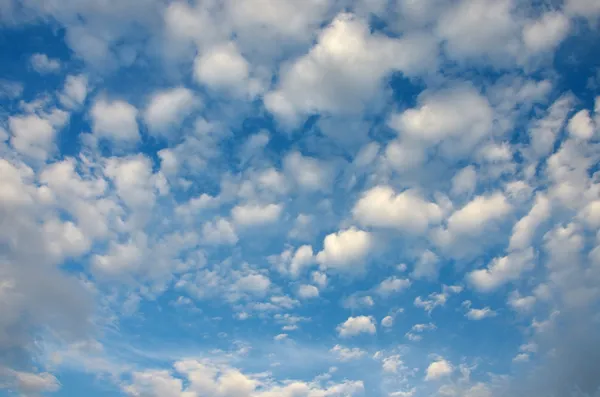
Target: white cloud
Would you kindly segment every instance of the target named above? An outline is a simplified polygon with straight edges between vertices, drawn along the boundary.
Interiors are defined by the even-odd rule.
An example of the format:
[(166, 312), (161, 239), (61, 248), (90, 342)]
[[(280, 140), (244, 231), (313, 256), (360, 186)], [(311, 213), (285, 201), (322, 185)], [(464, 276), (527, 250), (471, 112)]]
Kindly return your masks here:
[(547, 111), (544, 117), (533, 122), (529, 132), (531, 136), (531, 141), (530, 146), (534, 157), (539, 158), (551, 154), (554, 148), (555, 143), (559, 133), (565, 122), (567, 117), (573, 106), (574, 98), (569, 94), (565, 94), (556, 100)]
[(532, 248), (529, 248), (522, 251), (516, 251), (509, 254), (507, 256), (494, 258), (487, 268), (473, 271), (468, 274), (467, 278), (472, 285), (477, 289), (485, 292), (494, 290), (504, 284), (518, 279), (522, 273), (531, 269), (534, 265), (534, 256)]
[(482, 61), (489, 60), (505, 64), (513, 58), (519, 49), (519, 27), (517, 18), (513, 14), (514, 4), (512, 0), (461, 0), (442, 15), (438, 22), (436, 30), (441, 39), (445, 40), (445, 50), (455, 59), (470, 59)]
[(305, 156), (298, 152), (292, 152), (283, 159), (284, 168), (286, 173), (291, 176), (297, 185), (304, 189), (311, 191), (327, 189), (330, 185), (332, 178), (332, 170), (323, 162), (313, 158)]
[(543, 221), (544, 221), (549, 217), (551, 210), (550, 201), (542, 194), (538, 194), (534, 204), (529, 213), (518, 221), (513, 228), (512, 234), (510, 238), (509, 246), (509, 250), (522, 250), (527, 248), (531, 243), (531, 241), (537, 229)]
[(367, 232), (352, 227), (351, 228), (327, 235), (324, 240), (323, 245), (323, 250), (318, 253), (316, 257), (317, 262), (327, 269), (332, 269), (340, 271), (358, 271), (364, 268), (364, 261), (372, 247), (373, 243), (371, 235)]
[(59, 94), (59, 99), (62, 105), (69, 109), (77, 109), (83, 105), (88, 93), (88, 79), (86, 75), (80, 74), (82, 75), (70, 75), (66, 77), (62, 93)]
[(298, 296), (303, 299), (307, 299), (314, 298), (319, 296), (319, 292), (318, 288), (312, 285), (308, 285), (304, 284), (299, 287), (298, 292)]
[(425, 379), (429, 381), (438, 380), (444, 377), (448, 376), (453, 372), (453, 368), (450, 362), (441, 358), (436, 361), (431, 363), (426, 370), (426, 374)]
[(415, 298), (414, 302), (414, 306), (422, 308), (430, 314), (436, 307), (445, 305), (449, 297), (453, 294), (457, 294), (462, 292), (462, 287), (458, 286), (449, 286), (443, 285), (442, 292), (440, 293), (432, 293), (428, 295), (428, 299), (424, 299), (419, 296)]
[(400, 279), (396, 277), (389, 277), (378, 285), (376, 289), (377, 293), (383, 296), (387, 296), (391, 294), (399, 292), (410, 287), (412, 282), (408, 279)]
[(400, 355), (390, 355), (392, 356), (385, 357), (382, 361), (382, 368), (384, 372), (389, 373), (397, 373), (399, 369), (403, 368), (404, 363), (401, 359)]
[(57, 59), (49, 58), (46, 54), (36, 53), (31, 56), (30, 62), (35, 71), (41, 74), (55, 73), (59, 72), (61, 68), (61, 62)]
[(336, 329), (340, 337), (351, 337), (356, 336), (362, 333), (371, 334), (376, 334), (376, 326), (373, 318), (369, 316), (358, 316), (356, 317), (350, 317), (343, 323), (339, 325)]
[(472, 194), (475, 189), (477, 181), (477, 173), (475, 169), (471, 164), (456, 173), (452, 180), (451, 192), (453, 195)]
[(390, 228), (396, 228), (419, 234), (425, 232), (430, 225), (438, 223), (441, 219), (442, 215), (442, 211), (437, 204), (426, 201), (416, 192), (408, 190), (396, 194), (392, 188), (388, 186), (377, 186), (365, 192), (355, 205), (352, 211), (353, 217), (361, 224), (367, 226)]
[(482, 320), (486, 318), (492, 317), (496, 316), (497, 313), (488, 307), (486, 307), (481, 309), (469, 308), (468, 312), (464, 315), (470, 320), (476, 320), (474, 321)]
[(523, 313), (530, 313), (537, 301), (537, 298), (534, 296), (521, 296), (516, 290), (510, 294), (508, 302), (512, 309), (518, 312)]
[(92, 118), (92, 130), (98, 137), (103, 138), (120, 143), (136, 143), (140, 138), (137, 121), (137, 110), (133, 105), (121, 100), (108, 101), (104, 99), (97, 99), (92, 108), (90, 114)]
[(412, 389), (405, 391), (398, 391), (392, 392), (388, 394), (388, 397), (413, 397), (415, 394), (417, 390), (416, 388), (412, 388)]
[(239, 241), (234, 226), (230, 222), (221, 218), (205, 223), (202, 228), (202, 241), (207, 244), (213, 244), (217, 245), (221, 244), (230, 245), (234, 245)]
[(554, 11), (543, 14), (538, 20), (529, 22), (523, 29), (523, 40), (527, 48), (534, 52), (547, 51), (553, 49), (567, 36), (570, 25), (569, 19), (561, 12)]
[(269, 278), (263, 275), (259, 274), (251, 274), (244, 276), (237, 280), (234, 286), (235, 289), (243, 293), (247, 293), (258, 296), (264, 296), (271, 285), (271, 282)]
[(529, 361), (529, 354), (523, 353), (519, 353), (514, 357), (512, 361), (515, 362), (525, 362)]
[(191, 90), (183, 87), (178, 87), (153, 94), (147, 107), (144, 112), (144, 119), (150, 130), (154, 133), (160, 133), (168, 135), (172, 135), (168, 129), (175, 129), (183, 120), (199, 103), (198, 99), (194, 95)]
[(594, 122), (591, 118), (588, 110), (584, 109), (576, 113), (569, 121), (567, 127), (568, 132), (573, 136), (578, 138), (582, 140), (587, 140), (593, 137), (595, 130), (596, 126)]
[(411, 140), (424, 142), (425, 144), (432, 145), (447, 141), (442, 148), (444, 154), (451, 156), (466, 154), (492, 129), (493, 111), (486, 98), (471, 86), (457, 86), (452, 88), (435, 92), (427, 91), (419, 95), (418, 101), (420, 106), (392, 116), (388, 124), (403, 136)]
[(381, 320), (381, 326), (387, 328), (393, 327), (394, 319), (393, 317), (388, 315)]
[(363, 295), (359, 293), (356, 293), (348, 297), (343, 300), (342, 306), (348, 309), (356, 310), (361, 309), (369, 308), (374, 306), (374, 301), (372, 297), (368, 295)]
[(439, 272), (439, 268), (441, 264), (439, 257), (433, 252), (429, 250), (425, 250), (419, 257), (415, 264), (413, 271), (411, 272), (411, 276), (416, 279), (426, 279), (433, 280), (437, 278)]
[(15, 150), (20, 153), (31, 158), (39, 160), (45, 160), (52, 155), (56, 148), (55, 142), (57, 130), (63, 127), (69, 119), (69, 114), (56, 108), (52, 113), (40, 116), (33, 114), (18, 116), (11, 116), (8, 121), (10, 130), (12, 134), (10, 141)]
[(165, 370), (150, 370), (133, 372), (129, 383), (122, 386), (123, 391), (126, 395), (134, 397), (139, 396), (184, 397), (202, 395), (229, 397), (265, 397), (280, 396), (285, 397), (300, 396), (313, 396), (350, 397), (357, 396), (364, 392), (364, 384), (359, 381), (344, 381), (340, 383), (329, 383), (325, 387), (318, 382), (287, 381), (279, 382), (264, 382), (259, 375), (246, 375), (239, 370), (224, 364), (203, 360), (181, 360), (174, 364), (175, 374)]
[(231, 213), (233, 221), (238, 225), (244, 227), (249, 227), (262, 225), (277, 222), (284, 207), (280, 204), (272, 204), (261, 205), (259, 204), (252, 204), (238, 205), (232, 209)]
[(503, 194), (499, 193), (495, 193), (488, 196), (478, 196), (461, 208), (453, 213), (447, 220), (448, 230), (452, 233), (475, 235), (479, 234), (485, 227), (488, 223), (503, 219), (512, 209), (510, 205)]
[(279, 334), (274, 337), (274, 340), (279, 341), (286, 340), (288, 338), (288, 334), (282, 333), (283, 334)]
[(343, 362), (346, 362), (359, 359), (366, 355), (366, 351), (359, 348), (348, 348), (337, 344), (329, 351), (337, 355), (338, 359)]
[(197, 81), (204, 84), (213, 89), (224, 90), (236, 93), (242, 93), (248, 89), (247, 87), (250, 71), (250, 66), (248, 62), (240, 52), (235, 43), (231, 42), (211, 47), (205, 52), (200, 54), (196, 59), (194, 63), (194, 76)]
[(300, 117), (318, 112), (343, 114), (362, 108), (379, 88), (380, 80), (386, 75), (394, 70), (401, 70), (409, 74), (422, 72), (422, 65), (431, 65), (435, 63), (436, 47), (430, 37), (407, 35), (400, 39), (394, 39), (380, 35), (370, 33), (366, 22), (351, 14), (340, 14), (321, 32), (315, 45), (307, 54), (299, 58), (280, 72), (281, 78), (276, 89), (266, 94), (264, 99), (266, 107), (280, 119), (292, 123), (297, 122)]
[(46, 372), (37, 374), (33, 373), (15, 371), (12, 375), (16, 378), (16, 389), (24, 396), (34, 396), (47, 393), (57, 392), (61, 388), (61, 384), (55, 376)]
[(565, 10), (570, 14), (583, 17), (592, 18), (600, 14), (600, 5), (594, 0), (566, 0), (565, 5)]

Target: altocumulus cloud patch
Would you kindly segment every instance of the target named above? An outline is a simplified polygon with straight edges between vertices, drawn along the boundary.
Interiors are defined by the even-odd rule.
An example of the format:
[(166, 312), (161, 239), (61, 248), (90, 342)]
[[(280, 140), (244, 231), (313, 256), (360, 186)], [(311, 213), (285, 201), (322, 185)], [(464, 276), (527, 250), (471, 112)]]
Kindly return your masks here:
[(480, 0), (380, 0), (58, 1), (6, 0), (0, 7), (0, 256), (0, 394), (9, 396), (254, 397), (503, 397), (508, 396), (599, 397), (600, 326), (600, 68), (600, 2), (588, 0), (568, 0), (552, 3)]

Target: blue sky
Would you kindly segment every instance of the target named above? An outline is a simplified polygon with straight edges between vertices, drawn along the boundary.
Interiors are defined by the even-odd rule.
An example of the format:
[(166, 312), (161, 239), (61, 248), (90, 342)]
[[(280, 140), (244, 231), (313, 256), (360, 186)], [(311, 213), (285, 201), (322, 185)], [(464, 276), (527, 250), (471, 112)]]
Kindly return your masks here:
[(478, 0), (313, 0), (177, 1), (7, 0), (0, 4), (0, 337), (0, 396), (249, 397), (409, 397), (600, 396), (596, 365), (600, 360), (600, 187), (598, 167), (600, 156), (600, 2), (588, 0), (533, 2)]

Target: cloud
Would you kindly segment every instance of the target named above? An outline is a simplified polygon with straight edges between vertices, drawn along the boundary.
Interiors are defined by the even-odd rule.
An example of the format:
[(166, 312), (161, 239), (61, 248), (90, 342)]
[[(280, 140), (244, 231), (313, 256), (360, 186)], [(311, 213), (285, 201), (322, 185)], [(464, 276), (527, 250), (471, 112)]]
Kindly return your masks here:
[(300, 298), (307, 299), (314, 298), (319, 296), (319, 292), (318, 288), (312, 285), (308, 285), (304, 284), (306, 285), (301, 285), (298, 290), (298, 295)]
[(559, 44), (567, 36), (570, 25), (569, 18), (562, 13), (556, 12), (548, 12), (544, 14), (537, 20), (526, 24), (523, 29), (523, 40), (527, 49), (533, 52), (549, 51)]
[(59, 109), (54, 109), (49, 113), (40, 115), (32, 114), (17, 116), (11, 116), (8, 120), (9, 127), (12, 134), (10, 140), (12, 145), (17, 152), (34, 159), (41, 160), (45, 160), (51, 156), (56, 150), (55, 138), (57, 133), (69, 120), (69, 114)]
[(331, 182), (332, 178), (332, 171), (327, 165), (320, 161), (310, 157), (304, 156), (298, 152), (292, 152), (283, 158), (284, 168), (286, 172), (295, 182), (301, 189), (305, 189), (311, 191), (315, 191), (323, 189), (327, 189)]
[(178, 87), (153, 94), (144, 112), (144, 120), (152, 133), (159, 134), (169, 134), (168, 129), (175, 129), (191, 111), (200, 103), (192, 91), (183, 87)]
[(66, 77), (62, 93), (59, 94), (59, 100), (62, 105), (69, 109), (77, 109), (83, 105), (88, 93), (88, 79), (86, 75), (79, 74), (81, 75), (70, 75)]
[(383, 77), (395, 70), (400, 70), (408, 74), (415, 74), (419, 72), (420, 66), (434, 63), (436, 51), (435, 43), (429, 37), (422, 35), (408, 35), (400, 39), (393, 39), (385, 36), (370, 33), (366, 22), (353, 14), (340, 14), (320, 33), (316, 44), (307, 54), (297, 59), (280, 72), (281, 77), (276, 89), (266, 94), (264, 100), (266, 107), (279, 118), (288, 123), (296, 123), (301, 117), (320, 112), (336, 114), (342, 114), (361, 109), (376, 92)]
[(441, 358), (433, 362), (427, 367), (426, 372), (425, 380), (432, 381), (438, 380), (444, 377), (448, 376), (453, 372), (453, 368), (450, 362), (442, 358)]
[(228, 221), (224, 219), (217, 219), (213, 221), (205, 223), (202, 228), (202, 238), (205, 243), (210, 244), (227, 244), (232, 245), (237, 243), (238, 239), (234, 226)]
[(522, 250), (527, 248), (530, 244), (536, 230), (540, 225), (544, 221), (550, 216), (551, 206), (550, 202), (543, 194), (538, 194), (534, 204), (529, 213), (518, 221), (513, 228), (512, 234), (510, 238), (509, 246), (509, 250)]
[(532, 248), (529, 248), (522, 251), (518, 251), (511, 253), (506, 256), (494, 258), (487, 268), (473, 271), (468, 274), (467, 278), (474, 287), (481, 291), (492, 291), (504, 284), (518, 279), (522, 273), (533, 268), (535, 259)]
[(436, 32), (445, 43), (446, 52), (454, 59), (460, 60), (469, 59), (481, 62), (487, 60), (498, 62), (501, 66), (510, 62), (518, 49), (519, 22), (513, 13), (516, 5), (510, 0), (493, 1), (489, 0), (462, 0), (451, 7), (439, 18), (436, 28)]
[(220, 90), (224, 90), (240, 94), (249, 89), (248, 85), (248, 81), (250, 73), (250, 66), (239, 50), (234, 42), (221, 44), (211, 48), (197, 57), (194, 62), (194, 76), (197, 82), (204, 84), (213, 89)]
[(394, 318), (391, 316), (385, 316), (381, 321), (381, 326), (387, 328), (388, 328), (392, 327), (394, 322)]
[(469, 308), (465, 316), (466, 317), (470, 320), (478, 321), (487, 318), (493, 317), (497, 315), (497, 313), (488, 307), (485, 307), (481, 309), (477, 309), (473, 308), (470, 307), (470, 303), (471, 302), (467, 301), (465, 302), (469, 302), (468, 306)]
[(137, 121), (137, 117), (138, 111), (134, 106), (122, 100), (116, 100), (110, 101), (100, 98), (95, 101), (90, 113), (92, 120), (92, 130), (96, 136), (118, 143), (136, 143), (140, 138)]
[(59, 391), (62, 386), (56, 377), (49, 373), (45, 372), (37, 374), (25, 372), (12, 371), (9, 375), (10, 377), (14, 377), (15, 381), (14, 381), (16, 389), (24, 396), (32, 396), (39, 395), (43, 393), (51, 393)]
[(425, 200), (416, 192), (409, 190), (396, 194), (392, 188), (388, 186), (377, 186), (365, 192), (355, 205), (352, 211), (353, 217), (362, 225), (366, 226), (401, 229), (416, 234), (424, 233), (430, 225), (434, 225), (440, 221), (442, 216), (442, 212), (438, 205)]
[(444, 141), (448, 141), (442, 148), (447, 155), (465, 154), (492, 129), (493, 111), (486, 98), (472, 87), (464, 85), (439, 91), (427, 92), (420, 94), (418, 99), (420, 106), (406, 110), (402, 113), (393, 115), (388, 124), (402, 136), (413, 141), (422, 142), (427, 145), (434, 145)]
[[(175, 363), (173, 372), (165, 370), (150, 370), (133, 372), (130, 383), (123, 385), (123, 391), (126, 395), (135, 396), (139, 395), (184, 397), (194, 395), (212, 395), (226, 397), (260, 397), (281, 396), (290, 397), (298, 395), (325, 395), (334, 397), (351, 396), (356, 396), (364, 391), (364, 384), (359, 381), (345, 381), (341, 383), (332, 383), (325, 387), (316, 382), (309, 382), (295, 381), (266, 383), (262, 381), (259, 376), (243, 374), (240, 370), (226, 365), (213, 363), (209, 361), (183, 360)], [(184, 386), (183, 379), (187, 380)]]
[(59, 60), (50, 58), (45, 54), (39, 53), (31, 55), (30, 62), (35, 71), (41, 74), (46, 74), (55, 73), (59, 72), (61, 68), (61, 64)]
[(339, 336), (344, 338), (349, 337), (353, 337), (358, 335), (362, 333), (372, 334), (376, 334), (376, 328), (373, 317), (368, 316), (359, 316), (355, 317), (350, 317), (343, 323), (339, 325), (336, 329)]
[(366, 351), (362, 350), (359, 348), (350, 348), (342, 346), (338, 344), (333, 347), (330, 351), (336, 355), (341, 362), (346, 362), (363, 358), (366, 354)]
[(373, 244), (371, 235), (367, 232), (351, 227), (351, 228), (327, 235), (324, 240), (323, 245), (323, 250), (318, 253), (316, 257), (317, 262), (325, 268), (338, 271), (353, 272), (359, 271), (365, 267), (363, 262), (371, 249)]
[(278, 220), (283, 209), (282, 205), (270, 203), (272, 204), (261, 205), (259, 204), (252, 204), (238, 205), (231, 210), (232, 218), (236, 225), (243, 227), (249, 227), (272, 223), (276, 222)]
[(407, 279), (400, 279), (395, 277), (391, 277), (382, 281), (376, 288), (376, 292), (384, 297), (401, 291), (410, 287), (411, 285), (411, 281)]

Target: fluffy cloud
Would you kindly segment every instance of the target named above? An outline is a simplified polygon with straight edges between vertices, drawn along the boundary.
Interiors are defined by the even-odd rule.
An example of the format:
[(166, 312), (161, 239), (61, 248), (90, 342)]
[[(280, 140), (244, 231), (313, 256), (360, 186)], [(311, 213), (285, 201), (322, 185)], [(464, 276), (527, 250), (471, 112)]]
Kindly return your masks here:
[(522, 251), (518, 251), (511, 253), (506, 256), (494, 258), (487, 268), (474, 271), (468, 274), (468, 279), (474, 287), (481, 291), (491, 291), (508, 282), (513, 281), (519, 278), (523, 272), (532, 269), (535, 258), (531, 247)]
[(391, 316), (385, 316), (381, 321), (381, 326), (387, 328), (388, 328), (392, 327), (394, 322), (394, 318)]
[(194, 62), (194, 76), (198, 82), (202, 83), (213, 89), (222, 90), (228, 90), (237, 93), (242, 93), (249, 88), (247, 87), (250, 71), (250, 66), (237, 47), (233, 42), (218, 45), (199, 55)]
[(339, 325), (336, 329), (340, 337), (351, 337), (356, 336), (363, 333), (370, 334), (376, 334), (376, 326), (373, 318), (368, 316), (358, 316), (356, 317), (350, 317), (343, 323)]
[(278, 220), (283, 208), (281, 204), (269, 204), (265, 205), (253, 204), (247, 204), (243, 205), (239, 205), (233, 208), (231, 212), (233, 221), (238, 225), (244, 227), (248, 227), (272, 223), (276, 222)]
[(36, 53), (31, 56), (30, 61), (31, 65), (38, 73), (42, 74), (55, 73), (60, 71), (61, 65), (60, 60), (56, 59), (49, 58), (46, 54)]
[(323, 245), (323, 250), (318, 253), (316, 257), (317, 262), (327, 269), (331, 269), (339, 271), (346, 271), (350, 272), (360, 270), (364, 268), (364, 263), (362, 263), (373, 246), (372, 238), (370, 233), (354, 228), (351, 228), (327, 235), (324, 240)]
[(37, 160), (45, 160), (52, 155), (56, 148), (55, 140), (57, 131), (65, 125), (69, 118), (69, 114), (57, 108), (50, 113), (41, 115), (32, 114), (20, 116), (13, 116), (8, 119), (9, 127), (12, 134), (10, 140), (15, 150), (24, 155)]
[(333, 113), (347, 113), (362, 108), (375, 93), (383, 77), (395, 70), (400, 70), (409, 74), (418, 73), (420, 66), (433, 63), (436, 51), (434, 42), (429, 37), (417, 35), (394, 39), (381, 35), (371, 34), (365, 21), (352, 14), (340, 14), (320, 33), (317, 43), (307, 54), (299, 58), (283, 71), (280, 81), (276, 89), (265, 96), (265, 106), (281, 119), (288, 122), (296, 122), (300, 116), (318, 112)]
[(198, 103), (198, 99), (194, 95), (189, 89), (182, 87), (178, 87), (172, 89), (156, 93), (152, 96), (148, 105), (144, 112), (144, 119), (150, 130), (155, 133), (168, 133), (167, 128), (176, 128), (179, 123), (189, 114)]
[(570, 22), (567, 16), (559, 12), (549, 12), (544, 14), (537, 20), (526, 25), (523, 30), (523, 40), (527, 48), (534, 52), (547, 51), (558, 45), (566, 36), (570, 26)]
[(367, 226), (402, 229), (410, 232), (419, 233), (425, 232), (429, 225), (438, 223), (441, 219), (442, 215), (442, 211), (437, 204), (426, 201), (416, 192), (410, 191), (406, 191), (396, 194), (392, 188), (388, 186), (377, 186), (365, 192), (353, 208), (352, 213), (354, 218), (363, 225)]
[(280, 383), (276, 382), (264, 382), (258, 375), (247, 375), (234, 368), (205, 361), (186, 360), (174, 363), (175, 373), (164, 370), (149, 370), (141, 372), (134, 372), (130, 383), (123, 386), (123, 392), (131, 396), (163, 396), (184, 397), (198, 395), (210, 395), (222, 397), (264, 397), (283, 396), (287, 397), (321, 395), (335, 397), (354, 396), (363, 392), (364, 386), (360, 381), (346, 381), (342, 383), (334, 383), (327, 386), (322, 386), (316, 382), (289, 381)]
[(88, 93), (88, 78), (84, 75), (70, 75), (66, 77), (62, 93), (59, 95), (59, 99), (62, 105), (70, 109), (76, 109), (83, 105)]
[(399, 292), (410, 287), (411, 281), (407, 279), (401, 279), (394, 277), (390, 277), (379, 284), (376, 289), (377, 293), (383, 296), (387, 296), (391, 294)]
[(312, 285), (301, 285), (298, 290), (298, 295), (300, 298), (307, 299), (314, 298), (319, 296), (319, 292), (318, 288)]
[(98, 137), (119, 143), (136, 143), (140, 138), (137, 121), (137, 109), (132, 105), (122, 100), (116, 100), (110, 101), (101, 98), (96, 100), (90, 112), (92, 120), (92, 130)]
[(336, 355), (340, 361), (345, 362), (360, 359), (366, 355), (366, 351), (362, 350), (359, 348), (350, 348), (339, 345), (335, 345), (330, 351)]
[(450, 362), (442, 358), (441, 358), (436, 361), (432, 362), (428, 367), (427, 366), (425, 379), (431, 381), (438, 380), (444, 377), (448, 376), (453, 372), (453, 368)]

